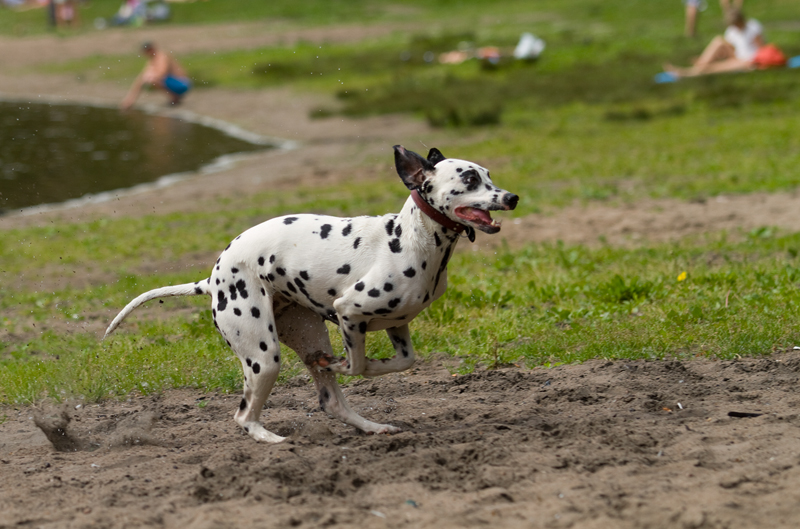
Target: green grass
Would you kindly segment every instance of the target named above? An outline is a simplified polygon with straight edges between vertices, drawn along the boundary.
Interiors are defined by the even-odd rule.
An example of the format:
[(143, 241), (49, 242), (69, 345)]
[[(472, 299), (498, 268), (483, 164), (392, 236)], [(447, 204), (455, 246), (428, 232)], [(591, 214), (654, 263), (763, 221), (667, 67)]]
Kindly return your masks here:
[[(445, 156), (472, 159), (490, 168), (497, 184), (521, 195), (520, 206), (510, 217), (545, 211), (578, 201), (617, 204), (649, 197), (695, 199), (722, 194), (795, 190), (800, 182), (800, 141), (797, 137), (800, 71), (775, 71), (713, 77), (660, 86), (650, 82), (664, 60), (685, 64), (719, 28), (714, 2), (701, 20), (701, 40), (683, 40), (681, 4), (643, 0), (621, 3), (584, 0), (526, 2), (452, 1), (391, 3), (379, 1), (259, 2), (235, 0), (175, 5), (175, 23), (199, 23), (276, 18), (296, 28), (335, 23), (419, 22), (417, 32), (389, 32), (379, 39), (361, 43), (297, 45), (181, 57), (200, 86), (252, 89), (279, 86), (338, 95), (336, 107), (316, 109), (315, 115), (409, 113), (440, 127), (435, 135)], [(449, 292), (412, 323), (414, 346), (424, 354), (439, 350), (463, 359), (460, 370), (511, 363), (530, 367), (599, 358), (732, 358), (789, 349), (800, 340), (798, 308), (800, 301), (800, 236), (766, 227), (750, 233), (714, 233), (673, 244), (646, 245), (632, 249), (537, 244), (487, 255), (462, 252), (452, 260)], [(221, 202), (206, 212), (102, 220), (5, 231), (0, 238), (0, 268), (5, 278), (41, 276), (48, 285), (79, 267), (104, 277), (102, 286), (45, 289), (35, 282), (6, 280), (0, 303), (0, 322), (10, 339), (0, 345), (0, 403), (27, 403), (42, 398), (80, 396), (93, 399), (186, 386), (234, 392), (241, 388), (239, 364), (212, 328), (206, 299), (188, 298), (165, 300), (166, 311), (136, 311), (110, 341), (101, 343), (79, 328), (83, 322), (109, 319), (134, 296), (153, 287), (202, 279), (206, 270), (176, 273), (140, 273), (141, 262), (171, 263), (191, 255), (213, 255), (245, 228), (281, 213), (305, 211), (343, 215), (376, 214), (398, 210), (408, 193), (389, 169), (389, 158), (377, 186), (347, 181), (333, 188), (301, 188), (290, 194), (262, 194)], [(545, 38), (549, 48), (537, 63), (521, 64), (506, 61), (494, 69), (473, 61), (453, 66), (424, 62), (423, 53), (451, 50), (463, 41), (510, 48), (525, 29)], [(129, 80), (141, 68), (141, 58), (96, 56), (43, 70), (79, 74), (90, 82), (100, 79)], [(800, 54), (793, 29), (795, 2), (772, 0), (746, 7), (767, 26), (770, 38), (791, 54)], [(369, 355), (379, 357), (393, 354), (387, 338), (381, 333), (369, 337)], [(36, 32), (8, 24), (12, 13), (0, 10), (0, 34)], [(283, 354), (284, 379), (302, 371), (293, 354)], [(112, 4), (96, 0), (90, 9), (107, 10)], [(342, 349), (338, 335), (332, 330), (336, 350)]]
[[(437, 350), (463, 359), (459, 372), (467, 372), (479, 363), (491, 366), (514, 363), (531, 367), (600, 358), (659, 359), (704, 356), (727, 359), (789, 349), (800, 340), (800, 234), (777, 236), (773, 230), (757, 230), (735, 245), (719, 234), (694, 241), (629, 250), (609, 247), (594, 248), (541, 245), (491, 255), (457, 254), (450, 267), (450, 285), (446, 294), (412, 324), (414, 345), (423, 356)], [(84, 314), (112, 314), (138, 293), (156, 286), (198, 280), (197, 272), (125, 278), (100, 287), (14, 297), (6, 308), (4, 325), (14, 334), (36, 336), (24, 342), (0, 344), (0, 403), (29, 403), (43, 397), (59, 399), (74, 396), (95, 399), (188, 386), (209, 390), (238, 391), (241, 387), (239, 363), (214, 329), (205, 297), (164, 301), (166, 307), (191, 309), (155, 320), (141, 311), (134, 313), (109, 341), (100, 343), (84, 332), (35, 334), (35, 323), (81, 320)], [(380, 358), (394, 354), (384, 334), (371, 334), (368, 339), (368, 355)], [(285, 352), (283, 379), (303, 371), (295, 356)], [(337, 331), (331, 327), (335, 350), (343, 349)]]

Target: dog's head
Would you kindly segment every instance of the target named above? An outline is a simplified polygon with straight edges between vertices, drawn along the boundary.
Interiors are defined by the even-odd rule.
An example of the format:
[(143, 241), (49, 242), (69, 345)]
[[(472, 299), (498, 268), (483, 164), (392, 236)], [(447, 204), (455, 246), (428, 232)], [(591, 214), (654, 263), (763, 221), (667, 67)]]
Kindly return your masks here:
[(407, 187), (418, 192), (424, 200), (436, 210), (450, 219), (466, 226), (470, 239), (474, 241), (474, 229), (478, 229), (486, 233), (493, 234), (500, 231), (500, 222), (493, 219), (489, 212), (499, 210), (512, 210), (516, 207), (519, 197), (494, 185), (490, 177), (488, 170), (472, 162), (456, 159), (446, 159), (437, 148), (430, 149), (427, 159), (398, 145), (393, 147), (395, 152), (395, 163), (398, 174)]

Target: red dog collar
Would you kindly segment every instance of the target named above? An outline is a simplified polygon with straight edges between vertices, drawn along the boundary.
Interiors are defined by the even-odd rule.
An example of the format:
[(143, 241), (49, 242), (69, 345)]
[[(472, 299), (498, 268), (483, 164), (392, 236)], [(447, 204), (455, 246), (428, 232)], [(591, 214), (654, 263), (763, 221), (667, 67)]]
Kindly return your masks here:
[(454, 221), (433, 208), (432, 206), (423, 199), (416, 189), (411, 191), (411, 196), (416, 204), (420, 209), (424, 213), (432, 219), (446, 228), (451, 230), (459, 234), (466, 229), (465, 225)]

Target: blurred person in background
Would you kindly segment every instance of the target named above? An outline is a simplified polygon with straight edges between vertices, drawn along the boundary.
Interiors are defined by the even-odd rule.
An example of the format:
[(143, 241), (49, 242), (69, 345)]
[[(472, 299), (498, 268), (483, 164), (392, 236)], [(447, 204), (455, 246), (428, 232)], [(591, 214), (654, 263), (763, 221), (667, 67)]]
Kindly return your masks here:
[(726, 19), (728, 26), (724, 34), (713, 39), (692, 66), (683, 68), (668, 64), (664, 66), (665, 71), (679, 77), (690, 77), (710, 74), (747, 71), (757, 68), (766, 68), (774, 66), (783, 66), (786, 62), (786, 58), (777, 47), (765, 43), (762, 26), (756, 19), (747, 19), (740, 9), (732, 8), (726, 12)]
[(167, 93), (169, 98), (168, 105), (178, 105), (191, 87), (191, 82), (185, 71), (174, 57), (161, 50), (157, 49), (154, 43), (148, 41), (142, 45), (142, 52), (148, 57), (148, 61), (141, 73), (137, 77), (120, 105), (123, 110), (129, 109), (136, 101), (144, 86), (148, 86), (163, 90)]

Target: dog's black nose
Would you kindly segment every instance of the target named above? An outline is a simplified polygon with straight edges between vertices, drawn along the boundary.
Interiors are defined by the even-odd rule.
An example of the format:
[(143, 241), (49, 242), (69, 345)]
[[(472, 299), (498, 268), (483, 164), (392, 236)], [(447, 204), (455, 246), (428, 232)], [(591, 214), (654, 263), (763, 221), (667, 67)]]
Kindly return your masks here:
[(508, 193), (503, 197), (503, 202), (509, 209), (514, 210), (517, 205), (519, 198), (516, 194)]

